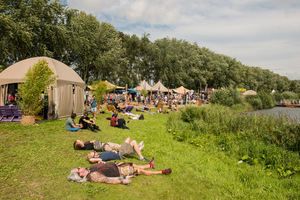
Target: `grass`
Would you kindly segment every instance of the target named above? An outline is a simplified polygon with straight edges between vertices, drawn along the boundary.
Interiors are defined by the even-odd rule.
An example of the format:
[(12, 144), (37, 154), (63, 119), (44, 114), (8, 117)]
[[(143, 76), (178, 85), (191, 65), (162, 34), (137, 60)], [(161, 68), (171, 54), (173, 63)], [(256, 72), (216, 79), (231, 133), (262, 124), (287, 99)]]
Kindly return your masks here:
[[(167, 129), (168, 118), (175, 113), (153, 115), (145, 114), (145, 121), (132, 120), (128, 125), (131, 131), (109, 127), (109, 121), (104, 118), (110, 115), (107, 113), (100, 116), (96, 121), (102, 131), (97, 133), (86, 130), (75, 133), (65, 131), (64, 126), (66, 120), (60, 120), (41, 122), (36, 126), (22, 126), (18, 123), (0, 123), (0, 154), (1, 158), (0, 171), (0, 194), (2, 199), (98, 199), (102, 198), (109, 199), (217, 199), (300, 199), (300, 176), (296, 175), (281, 180), (277, 174), (267, 172), (262, 165), (256, 165), (238, 164), (238, 160), (213, 146), (199, 146), (175, 140)], [(173, 171), (171, 175), (141, 176), (133, 178), (130, 186), (112, 185), (101, 183), (85, 183), (81, 184), (66, 181), (71, 169), (80, 166), (86, 167), (90, 166), (86, 159), (87, 151), (75, 151), (72, 146), (75, 139), (108, 141), (122, 143), (128, 136), (138, 142), (144, 139), (145, 147), (142, 153), (149, 160), (153, 155), (156, 160), (156, 169), (160, 170), (171, 167)], [(140, 164), (144, 163), (139, 161), (137, 155), (123, 160)]]

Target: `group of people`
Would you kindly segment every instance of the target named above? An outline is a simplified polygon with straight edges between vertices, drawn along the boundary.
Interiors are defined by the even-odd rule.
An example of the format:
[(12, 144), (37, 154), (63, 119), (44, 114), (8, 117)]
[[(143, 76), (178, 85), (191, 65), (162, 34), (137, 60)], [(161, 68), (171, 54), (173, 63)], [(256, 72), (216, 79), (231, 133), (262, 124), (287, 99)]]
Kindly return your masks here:
[(98, 133), (96, 132), (101, 131), (99, 127), (99, 126), (96, 125), (95, 120), (88, 117), (88, 112), (85, 112), (83, 116), (79, 119), (79, 123), (75, 123), (76, 113), (72, 113), (70, 118), (68, 118), (65, 124), (66, 131), (79, 131), (81, 129), (90, 129), (92, 131)]
[[(87, 154), (87, 160), (91, 163), (98, 163), (87, 168), (80, 167), (72, 169), (68, 178), (69, 181), (77, 182), (82, 183), (87, 181), (96, 182), (101, 182), (113, 184), (118, 184), (129, 185), (131, 182), (131, 178), (134, 176), (143, 174), (144, 175), (169, 174), (172, 172), (171, 168), (159, 171), (146, 170), (149, 169), (155, 169), (155, 161), (154, 156), (151, 161), (147, 159), (143, 156), (141, 152), (144, 148), (144, 143), (142, 140), (139, 144), (134, 140), (127, 138), (121, 145), (116, 143), (108, 142), (104, 143), (98, 140), (84, 142), (81, 140), (76, 140), (73, 145), (75, 150), (94, 150)], [(138, 165), (133, 163), (127, 162), (110, 162), (106, 163), (105, 161), (114, 160), (119, 160), (124, 159), (128, 156), (137, 154), (140, 161), (149, 162), (145, 165)]]

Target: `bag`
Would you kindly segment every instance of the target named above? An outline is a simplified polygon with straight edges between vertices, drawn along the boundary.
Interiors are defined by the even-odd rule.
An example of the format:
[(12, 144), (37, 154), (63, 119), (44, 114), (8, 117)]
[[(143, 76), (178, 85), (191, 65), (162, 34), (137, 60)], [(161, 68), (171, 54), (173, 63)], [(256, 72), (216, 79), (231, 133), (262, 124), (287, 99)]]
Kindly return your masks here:
[(95, 151), (102, 151), (102, 143), (98, 140), (96, 140), (93, 144)]

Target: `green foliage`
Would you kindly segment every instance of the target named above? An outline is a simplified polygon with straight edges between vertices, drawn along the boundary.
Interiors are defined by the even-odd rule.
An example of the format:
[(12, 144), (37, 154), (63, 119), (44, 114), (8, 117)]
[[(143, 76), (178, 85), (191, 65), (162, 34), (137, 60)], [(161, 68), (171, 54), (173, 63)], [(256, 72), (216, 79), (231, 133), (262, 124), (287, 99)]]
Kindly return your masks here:
[(258, 95), (261, 100), (263, 109), (266, 109), (271, 108), (275, 106), (275, 102), (274, 102), (275, 100), (272, 95), (267, 93), (262, 92), (258, 94)]
[[(163, 84), (169, 88), (175, 88), (181, 86), (197, 91), (201, 87), (207, 85), (212, 88), (230, 88), (241, 87), (254, 90), (258, 92), (262, 91), (268, 93), (274, 89), (279, 92), (292, 91), (296, 93), (300, 92), (300, 82), (290, 80), (286, 77), (258, 67), (248, 67), (235, 59), (225, 55), (215, 53), (195, 43), (191, 44), (183, 39), (167, 38), (158, 39), (153, 42), (149, 41), (150, 35), (145, 33), (140, 38), (135, 35), (127, 35), (115, 29), (111, 24), (104, 22), (99, 22), (95, 16), (78, 10), (70, 9), (58, 0), (21, 0), (19, 1), (1, 1), (0, 13), (0, 64), (5, 68), (18, 61), (35, 56), (47, 56), (58, 60), (68, 65), (72, 65), (75, 70), (86, 83), (101, 80), (107, 80), (120, 85), (128, 84), (129, 87), (134, 87), (144, 79), (155, 82), (161, 79)], [(225, 101), (218, 102), (224, 105), (230, 106), (237, 103), (233, 95)]]
[(54, 73), (48, 66), (48, 64), (46, 60), (40, 60), (39, 62), (30, 67), (25, 76), (25, 80), (24, 83), (19, 84), (19, 88), (18, 91), (20, 98), (18, 99), (18, 103), (21, 107), (21, 109), (24, 115), (33, 115), (38, 113), (35, 113), (40, 111), (37, 109), (43, 105), (42, 97), (42, 93), (46, 94), (47, 92), (47, 87), (55, 81), (57, 77), (53, 75), (55, 74)]
[(258, 95), (247, 95), (245, 98), (247, 103), (249, 103), (253, 108), (254, 109), (256, 110), (263, 109), (263, 105), (261, 100)]
[(288, 91), (286, 91), (281, 94), (282, 95), (284, 99), (298, 99), (299, 97), (296, 93)]
[[(18, 123), (0, 123), (0, 155), (2, 159), (0, 165), (0, 177), (1, 199), (97, 199), (101, 198), (108, 199), (145, 199), (145, 193), (149, 199), (274, 199), (278, 200), (287, 199), (299, 199), (300, 175), (279, 179), (280, 173), (259, 163), (253, 166), (245, 164), (238, 164), (237, 160), (248, 154), (238, 155), (227, 151), (226, 146), (233, 147), (234, 137), (225, 136), (218, 142), (224, 144), (224, 151), (213, 143), (218, 136), (207, 134), (202, 134), (189, 143), (173, 140), (173, 136), (167, 131), (168, 118), (179, 119), (172, 111), (168, 114), (145, 115), (145, 120), (132, 120), (128, 125), (131, 131), (109, 127), (106, 117), (110, 117), (111, 113), (107, 112), (96, 119), (96, 124), (100, 126), (102, 132), (96, 134), (87, 129), (79, 132), (66, 132), (64, 128), (65, 120), (40, 121), (37, 126), (22, 126)], [(85, 141), (96, 139), (106, 142), (122, 143), (128, 137), (135, 140), (139, 143), (142, 139), (146, 143), (142, 154), (147, 158), (155, 157), (155, 170), (160, 170), (171, 167), (173, 171), (170, 175), (160, 175), (150, 176), (140, 175), (132, 178), (131, 184), (127, 186), (102, 183), (93, 183), (89, 182), (81, 184), (67, 181), (70, 170), (79, 166), (88, 167), (92, 165), (86, 161), (87, 151), (77, 151), (73, 149), (73, 142), (78, 139)], [(141, 165), (147, 164), (139, 160), (138, 156), (134, 155), (122, 160), (126, 162), (131, 162)], [(185, 127), (187, 132), (192, 135), (195, 131), (188, 129), (190, 124), (182, 121), (175, 121), (174, 125)], [(283, 167), (282, 172), (288, 174), (288, 167)], [(249, 154), (250, 159), (256, 159)], [(176, 131), (169, 130), (177, 135)], [(77, 117), (74, 122), (79, 122)], [(296, 170), (291, 168), (291, 172)]]
[(276, 92), (276, 93), (273, 94), (274, 99), (277, 101), (282, 101), (280, 100), (284, 99), (282, 95), (282, 94)]
[(101, 81), (97, 82), (99, 83), (94, 83), (92, 86), (94, 93), (93, 93), (98, 101), (100, 101), (101, 105), (104, 99), (104, 94), (108, 93), (107, 92), (107, 84), (105, 82)]
[(205, 106), (201, 107), (186, 107), (177, 115), (169, 117), (169, 130), (175, 140), (188, 142), (199, 147), (207, 145), (213, 145), (222, 151), (228, 152), (228, 155), (235, 156), (236, 158), (252, 165), (261, 164), (267, 169), (271, 169), (275, 170), (280, 169), (280, 176), (287, 176), (300, 172), (299, 164), (300, 140), (300, 125), (288, 121), (287, 117), (283, 116), (279, 118), (252, 115), (236, 114), (227, 107), (217, 106)]
[(214, 91), (211, 96), (211, 101), (212, 103), (231, 107), (232, 105), (242, 103), (242, 99), (241, 94), (232, 88), (222, 88), (218, 90), (216, 90)]
[(142, 89), (141, 94), (144, 96), (148, 94), (148, 91), (146, 89)]

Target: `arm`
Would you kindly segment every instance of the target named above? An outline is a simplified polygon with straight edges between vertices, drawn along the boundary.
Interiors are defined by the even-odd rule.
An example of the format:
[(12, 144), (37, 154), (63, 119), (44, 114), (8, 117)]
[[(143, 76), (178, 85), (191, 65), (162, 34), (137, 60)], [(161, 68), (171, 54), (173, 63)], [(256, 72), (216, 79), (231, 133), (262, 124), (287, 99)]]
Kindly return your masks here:
[(93, 163), (98, 162), (98, 163), (102, 163), (102, 159), (100, 158), (91, 158), (90, 157), (89, 162)]
[(108, 178), (104, 175), (99, 173), (100, 172), (91, 172), (89, 176), (89, 180), (92, 182), (102, 182), (112, 184), (126, 184), (131, 182), (130, 178), (129, 177), (125, 177), (127, 178), (121, 181), (120, 178), (121, 177), (113, 178)]

